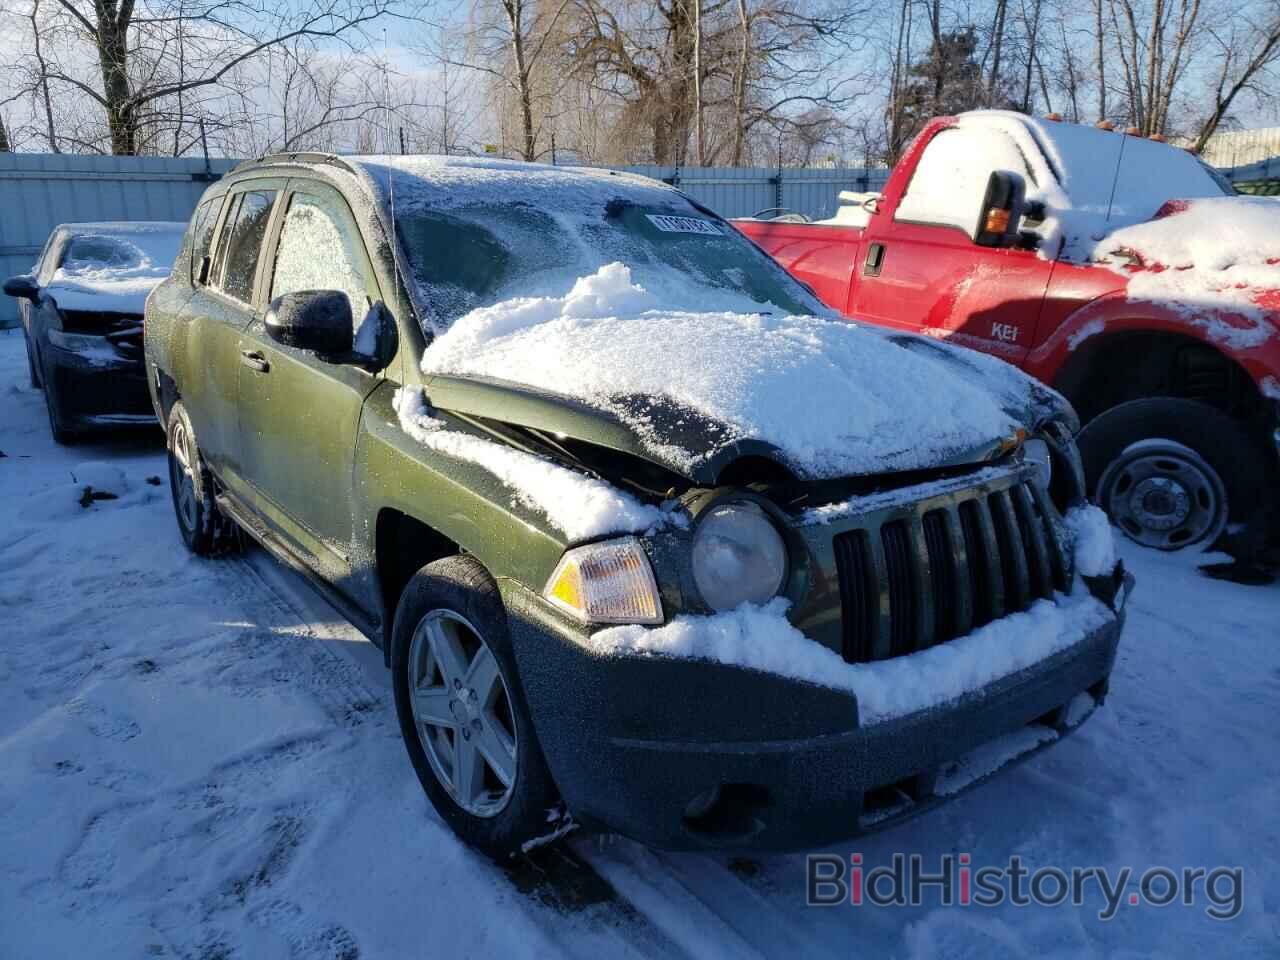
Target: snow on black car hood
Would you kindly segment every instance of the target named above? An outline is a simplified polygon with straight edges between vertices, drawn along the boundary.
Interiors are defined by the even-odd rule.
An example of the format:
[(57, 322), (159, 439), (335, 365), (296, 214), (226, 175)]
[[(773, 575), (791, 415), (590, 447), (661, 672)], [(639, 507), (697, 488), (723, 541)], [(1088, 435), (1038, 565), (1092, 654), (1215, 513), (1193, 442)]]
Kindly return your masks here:
[(892, 335), (857, 324), (809, 316), (779, 316), (700, 309), (696, 312), (673, 309), (633, 282), (628, 267), (616, 262), (579, 281), (565, 297), (517, 298), (465, 314), (426, 348), (423, 372), (514, 383), (575, 400), (612, 414), (633, 430), (650, 457), (688, 476), (729, 449), (767, 448), (802, 479), (814, 480), (912, 470), (986, 459), (1020, 428), (1028, 428), (1054, 411), (1069, 410), (1062, 399), (1003, 362), (916, 337)]

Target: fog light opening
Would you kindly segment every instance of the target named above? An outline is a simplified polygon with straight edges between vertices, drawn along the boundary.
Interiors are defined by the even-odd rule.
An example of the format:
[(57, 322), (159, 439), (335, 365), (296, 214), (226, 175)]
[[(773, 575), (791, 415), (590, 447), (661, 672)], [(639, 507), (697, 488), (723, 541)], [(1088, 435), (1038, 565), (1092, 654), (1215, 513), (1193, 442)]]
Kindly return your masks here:
[(718, 784), (692, 797), (686, 805), (683, 820), (685, 829), (704, 838), (722, 841), (740, 841), (751, 837), (763, 830), (765, 825), (759, 814), (772, 803), (768, 789), (758, 784), (742, 783)]

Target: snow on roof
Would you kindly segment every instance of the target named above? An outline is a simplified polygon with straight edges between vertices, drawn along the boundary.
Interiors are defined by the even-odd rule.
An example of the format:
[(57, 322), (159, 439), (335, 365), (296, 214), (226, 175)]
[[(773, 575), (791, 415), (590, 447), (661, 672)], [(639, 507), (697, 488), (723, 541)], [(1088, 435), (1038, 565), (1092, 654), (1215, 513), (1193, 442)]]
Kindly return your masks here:
[(386, 204), (394, 191), (396, 210), (427, 206), (440, 210), (496, 198), (508, 203), (551, 204), (567, 213), (572, 210), (595, 211), (610, 199), (621, 195), (654, 203), (670, 202), (680, 195), (674, 188), (652, 179), (633, 174), (590, 168), (557, 166), (493, 158), (442, 156), (380, 156), (343, 157), (372, 183), (376, 197)]
[(63, 224), (59, 228), (71, 236), (62, 264), (55, 272), (45, 290), (62, 309), (142, 314), (147, 294), (170, 273), (186, 228), (185, 222), (135, 221), (131, 222), (92, 222)]
[[(927, 468), (970, 453), (1008, 436), (1022, 425), (1008, 410), (1010, 397), (1028, 401), (1031, 380), (1013, 368), (992, 359), (972, 371), (956, 363), (957, 351), (924, 342), (922, 349), (907, 349), (876, 331), (840, 320), (743, 312), (731, 296), (721, 310), (708, 300), (691, 305), (685, 297), (663, 299), (668, 290), (648, 290), (633, 282), (630, 268), (616, 261), (581, 279), (562, 297), (516, 298), (466, 313), (424, 351), (423, 372), (486, 377), (518, 383), (574, 398), (615, 414), (630, 426), (659, 460), (689, 470), (737, 441), (752, 439), (771, 444), (801, 478), (826, 478)], [(623, 398), (634, 395), (668, 399), (728, 428), (700, 450), (672, 450)]]

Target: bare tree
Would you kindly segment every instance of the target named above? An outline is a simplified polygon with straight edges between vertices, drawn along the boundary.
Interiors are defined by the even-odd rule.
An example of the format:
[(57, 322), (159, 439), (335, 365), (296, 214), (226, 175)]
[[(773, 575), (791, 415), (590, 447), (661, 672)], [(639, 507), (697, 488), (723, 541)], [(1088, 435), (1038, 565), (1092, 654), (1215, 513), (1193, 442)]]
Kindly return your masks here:
[(342, 42), (379, 17), (395, 12), (394, 0), (305, 0), (273, 9), (254, 0), (155, 0), (141, 8), (132, 0), (56, 0), (59, 7), (96, 51), (100, 76), (97, 85), (63, 71), (50, 71), (46, 78), (71, 86), (100, 106), (105, 114), (112, 153), (137, 154), (141, 146), (143, 124), (149, 112), (171, 99), (219, 85), (241, 65), (282, 44), (302, 38), (318, 41)]
[(1235, 23), (1226, 34), (1210, 31), (1219, 48), (1218, 56), (1219, 67), (1212, 93), (1213, 106), (1207, 117), (1200, 123), (1194, 146), (1197, 151), (1203, 150), (1210, 137), (1216, 132), (1241, 94), (1247, 91), (1265, 95), (1258, 82), (1270, 65), (1280, 62), (1280, 8), (1270, 21), (1245, 27)]

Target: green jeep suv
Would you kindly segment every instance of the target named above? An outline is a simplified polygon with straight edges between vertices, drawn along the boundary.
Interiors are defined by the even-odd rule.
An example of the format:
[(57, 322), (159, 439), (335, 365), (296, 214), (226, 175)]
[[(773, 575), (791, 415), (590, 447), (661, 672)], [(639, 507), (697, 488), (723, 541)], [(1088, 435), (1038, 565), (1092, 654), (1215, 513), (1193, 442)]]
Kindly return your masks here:
[(208, 190), (195, 211), (172, 273), (147, 299), (145, 361), (153, 405), (167, 432), (174, 509), (184, 542), (201, 556), (229, 548), (242, 530), (309, 580), (385, 653), (406, 750), (435, 809), (465, 840), (499, 858), (584, 824), (669, 848), (795, 848), (850, 836), (923, 810), (1077, 726), (1106, 694), (1130, 585), (1098, 511), (1084, 503), (1074, 414), (1061, 398), (1001, 362), (933, 341), (841, 321), (724, 220), (672, 188), (633, 175), (467, 158), (285, 156), (244, 163)]

